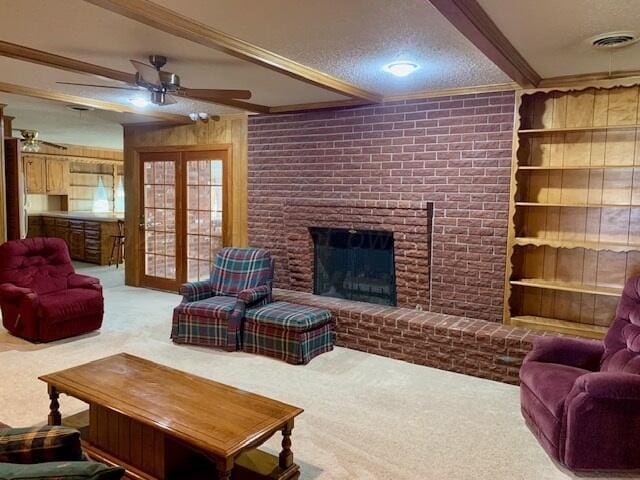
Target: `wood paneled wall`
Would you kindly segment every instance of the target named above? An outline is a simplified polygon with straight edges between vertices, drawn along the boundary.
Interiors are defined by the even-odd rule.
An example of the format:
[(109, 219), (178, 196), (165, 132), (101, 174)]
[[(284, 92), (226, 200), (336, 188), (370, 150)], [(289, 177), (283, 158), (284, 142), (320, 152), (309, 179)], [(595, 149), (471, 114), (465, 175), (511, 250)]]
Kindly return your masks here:
[(127, 235), (125, 248), (127, 261), (125, 279), (127, 285), (140, 285), (141, 267), (140, 255), (142, 243), (139, 227), (142, 215), (140, 201), (141, 180), (140, 176), (139, 149), (147, 151), (154, 147), (163, 150), (173, 147), (189, 146), (208, 145), (231, 146), (229, 162), (231, 169), (231, 178), (228, 197), (229, 201), (227, 214), (231, 219), (231, 231), (228, 236), (232, 246), (244, 246), (248, 245), (247, 226), (247, 114), (221, 116), (219, 121), (200, 122), (181, 126), (127, 125), (124, 130), (125, 188), (125, 218)]

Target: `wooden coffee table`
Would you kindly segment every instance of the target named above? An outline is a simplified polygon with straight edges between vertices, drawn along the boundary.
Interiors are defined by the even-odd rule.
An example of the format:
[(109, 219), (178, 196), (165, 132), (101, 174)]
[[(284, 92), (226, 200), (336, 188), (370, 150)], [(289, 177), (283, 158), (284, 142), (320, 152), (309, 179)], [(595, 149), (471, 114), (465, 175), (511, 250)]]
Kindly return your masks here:
[[(38, 378), (47, 383), (50, 401), (49, 425), (58, 425), (63, 423), (58, 401), (60, 392), (75, 397), (89, 404), (88, 426), (83, 433), (83, 443), (90, 456), (126, 468), (129, 478), (151, 480), (217, 478), (221, 480), (238, 479), (298, 479), (299, 467), (292, 461), (291, 436), (295, 417), (304, 411), (300, 408), (167, 367), (129, 354), (119, 354)], [(278, 458), (256, 449), (278, 431), (282, 432), (282, 449)]]

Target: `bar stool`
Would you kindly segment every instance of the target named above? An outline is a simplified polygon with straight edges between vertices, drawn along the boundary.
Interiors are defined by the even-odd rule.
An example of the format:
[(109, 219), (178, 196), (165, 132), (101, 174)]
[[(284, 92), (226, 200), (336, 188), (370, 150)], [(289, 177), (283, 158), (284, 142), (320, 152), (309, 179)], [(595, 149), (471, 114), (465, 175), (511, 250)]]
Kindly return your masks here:
[(113, 240), (111, 253), (109, 263), (109, 267), (113, 262), (115, 253), (115, 260), (116, 268), (118, 268), (120, 263), (124, 260), (124, 253), (125, 231), (125, 225), (123, 220), (117, 220), (118, 235), (112, 235)]

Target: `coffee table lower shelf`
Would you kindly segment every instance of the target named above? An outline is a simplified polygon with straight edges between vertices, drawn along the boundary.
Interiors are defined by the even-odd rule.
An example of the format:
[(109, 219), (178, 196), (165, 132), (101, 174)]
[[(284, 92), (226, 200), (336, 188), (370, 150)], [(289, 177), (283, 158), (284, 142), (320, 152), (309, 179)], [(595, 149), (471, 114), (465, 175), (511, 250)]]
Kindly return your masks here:
[[(126, 471), (126, 480), (215, 480), (217, 476), (215, 462), (203, 455), (149, 427), (139, 426), (141, 445), (132, 446), (136, 439), (128, 438), (113, 429), (103, 431), (99, 428), (90, 429), (90, 411), (86, 410), (78, 414), (64, 418), (62, 424), (80, 430), (83, 449), (91, 459), (109, 465), (123, 467)], [(280, 467), (278, 457), (257, 448), (242, 453), (236, 458), (231, 480), (297, 480), (299, 476), (299, 466), (295, 463), (284, 470)], [(132, 458), (126, 461), (109, 451), (127, 450), (128, 454), (122, 455)], [(138, 458), (130, 453), (139, 447), (141, 453), (145, 450)], [(131, 420), (127, 419), (127, 424), (124, 432), (131, 432)], [(101, 440), (106, 444), (103, 448)]]

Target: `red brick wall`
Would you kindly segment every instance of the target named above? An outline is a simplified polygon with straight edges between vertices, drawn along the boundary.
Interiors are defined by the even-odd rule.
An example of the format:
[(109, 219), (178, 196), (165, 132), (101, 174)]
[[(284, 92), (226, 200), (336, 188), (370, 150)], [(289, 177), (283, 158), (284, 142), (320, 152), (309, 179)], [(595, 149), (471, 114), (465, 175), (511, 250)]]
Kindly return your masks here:
[(502, 313), (514, 97), (511, 91), (387, 103), (382, 105), (293, 114), (250, 117), (248, 138), (249, 160), (249, 236), (251, 244), (271, 249), (277, 260), (276, 287), (291, 288), (285, 233), (285, 204), (288, 199), (336, 199), (434, 202), (434, 227), (432, 267), (431, 311), (501, 322)]

